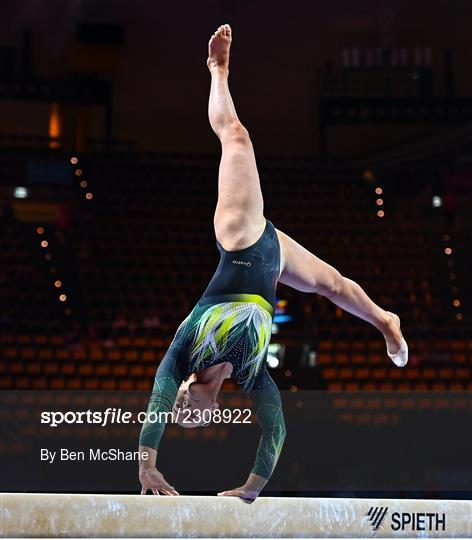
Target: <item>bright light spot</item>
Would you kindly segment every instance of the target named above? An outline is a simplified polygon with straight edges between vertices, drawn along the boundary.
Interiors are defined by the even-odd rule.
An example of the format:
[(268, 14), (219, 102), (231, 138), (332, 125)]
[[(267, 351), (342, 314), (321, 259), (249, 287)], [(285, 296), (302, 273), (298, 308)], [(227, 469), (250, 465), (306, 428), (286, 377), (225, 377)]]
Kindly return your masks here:
[(82, 176), (83, 172), (82, 169), (76, 169), (75, 173), (77, 177), (78, 176)]
[(432, 205), (437, 208), (442, 206), (442, 198), (439, 196), (433, 196), (432, 201)]
[(86, 193), (86, 198), (87, 200), (91, 200), (93, 198), (93, 194), (91, 192), (87, 192), (89, 193)]
[(385, 215), (383, 210), (379, 210), (377, 213), (377, 216), (381, 218), (385, 216), (383, 215)]
[(298, 391), (298, 387), (296, 385), (292, 385), (290, 389), (291, 392), (296, 392)]
[(448, 255), (452, 254), (452, 249), (448, 247), (444, 249), (444, 251), (446, 255)]
[(67, 296), (65, 294), (61, 294), (59, 297), (59, 299), (61, 302), (65, 302), (67, 300)]
[(51, 108), (50, 110), (48, 132), (50, 138), (52, 139), (49, 144), (50, 148), (59, 148), (59, 141), (57, 140), (61, 135), (61, 119), (59, 109), (59, 105), (56, 101), (55, 103), (51, 103)]
[(86, 180), (84, 180), (80, 182), (80, 187), (84, 188), (88, 186), (88, 184)]
[(376, 200), (376, 204), (379, 206), (383, 205), (383, 201), (384, 203), (383, 199), (379, 198)]
[(453, 304), (455, 307), (459, 307), (461, 304), (460, 300), (458, 299), (454, 299)]
[(270, 343), (268, 347), (268, 352), (272, 354), (276, 354), (280, 352), (281, 346), (279, 343)]
[(54, 284), (56, 288), (60, 288), (62, 286), (62, 282), (60, 280), (56, 280), (54, 283)]
[(309, 363), (308, 363), (310, 367), (315, 367), (316, 365), (317, 352), (315, 351), (310, 351), (308, 359), (309, 359)]
[(375, 192), (377, 195), (381, 195), (383, 192), (382, 188), (381, 187), (377, 187), (375, 190)]
[(277, 368), (279, 365), (279, 359), (275, 356), (271, 354), (268, 354), (267, 357), (267, 362), (270, 368)]
[(14, 197), (17, 198), (27, 198), (28, 196), (28, 192), (27, 188), (23, 187), (16, 187), (14, 191)]
[(48, 242), (45, 240), (44, 239), (41, 243), (41, 247), (45, 248), (48, 247)]
[(42, 227), (38, 227), (36, 230), (37, 234), (41, 235), (42, 234), (44, 233), (44, 228)]
[(279, 330), (279, 328), (278, 324), (274, 323), (272, 325), (272, 334), (277, 334)]
[(70, 161), (72, 165), (73, 164), (74, 165), (78, 163), (78, 158), (76, 157), (72, 157)]

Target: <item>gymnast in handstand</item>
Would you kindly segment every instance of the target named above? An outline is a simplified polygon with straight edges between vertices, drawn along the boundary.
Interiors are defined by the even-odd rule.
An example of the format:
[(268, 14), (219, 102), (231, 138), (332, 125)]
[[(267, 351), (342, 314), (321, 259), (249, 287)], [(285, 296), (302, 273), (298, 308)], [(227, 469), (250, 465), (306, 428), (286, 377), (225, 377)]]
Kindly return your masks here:
[[(255, 500), (271, 476), (281, 451), (286, 433), (279, 390), (267, 371), (266, 361), (276, 297), (276, 284), (280, 282), (302, 292), (322, 294), (341, 308), (373, 325), (385, 338), (388, 355), (397, 366), (403, 367), (408, 361), (408, 349), (400, 329), (399, 317), (375, 304), (358, 284), (342, 275), (274, 226), (264, 215), (263, 199), (253, 147), (249, 134), (237, 115), (228, 86), (229, 58), (232, 35), (231, 27), (225, 23), (210, 38), (207, 64), (211, 75), (211, 86), (208, 111), (210, 123), (222, 146), (218, 183), (218, 198), (214, 218), (214, 226), (220, 261), (215, 273), (198, 303), (179, 327), (172, 343), (158, 367), (147, 412), (172, 412), (184, 427), (204, 426), (202, 411), (218, 408), (216, 398), (224, 379), (232, 377), (251, 398), (262, 433), (253, 468), (243, 486), (218, 494)], [(143, 495), (150, 489), (154, 494), (179, 495), (156, 468), (157, 447), (164, 429), (163, 422), (148, 422), (143, 425), (139, 441), (141, 455), (139, 473)]]

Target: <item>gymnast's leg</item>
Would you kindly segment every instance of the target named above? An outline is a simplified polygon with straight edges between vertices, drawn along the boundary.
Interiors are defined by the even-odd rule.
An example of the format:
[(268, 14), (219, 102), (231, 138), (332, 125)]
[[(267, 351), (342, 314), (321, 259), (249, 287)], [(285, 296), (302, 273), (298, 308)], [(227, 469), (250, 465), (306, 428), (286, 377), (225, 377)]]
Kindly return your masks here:
[(211, 85), (208, 109), (209, 121), (222, 146), (222, 153), (219, 171), (218, 190), (218, 200), (214, 218), (215, 232), (217, 239), (226, 250), (242, 249), (254, 243), (264, 230), (265, 220), (263, 213), (263, 200), (253, 147), (248, 132), (238, 118), (228, 85), (229, 65), (229, 55), (232, 38), (232, 31), (228, 24), (219, 27), (210, 40), (207, 64), (211, 74)]
[(281, 245), (283, 257), (283, 270), (280, 278), (280, 282), (303, 292), (315, 292), (330, 299), (334, 304), (354, 315), (370, 323), (383, 334), (387, 345), (387, 352), (395, 355), (399, 351), (402, 344), (402, 336), (400, 328), (400, 321), (397, 315), (383, 309), (373, 302), (362, 288), (355, 282), (343, 276), (334, 268), (314, 255), (281, 231), (277, 231)]

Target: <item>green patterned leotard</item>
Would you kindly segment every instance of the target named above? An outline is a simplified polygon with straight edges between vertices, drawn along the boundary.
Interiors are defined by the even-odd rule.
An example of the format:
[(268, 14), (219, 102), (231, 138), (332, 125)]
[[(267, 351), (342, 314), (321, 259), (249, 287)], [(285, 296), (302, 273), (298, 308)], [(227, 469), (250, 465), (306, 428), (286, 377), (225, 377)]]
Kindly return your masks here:
[[(167, 412), (171, 410), (181, 382), (191, 374), (223, 362), (230, 362), (233, 366), (232, 376), (251, 398), (262, 432), (261, 438), (252, 472), (268, 479), (273, 471), (282, 448), (285, 436), (285, 427), (279, 390), (267, 371), (266, 359), (271, 333), (275, 301), (275, 292), (280, 270), (280, 247), (275, 229), (271, 222), (267, 220), (264, 232), (254, 245), (242, 250), (228, 252), (217, 242), (220, 253), (220, 263), (204, 294), (187, 318), (181, 323), (169, 348), (158, 368), (147, 412)], [(164, 429), (164, 423), (144, 423), (140, 437), (140, 445), (156, 449)]]

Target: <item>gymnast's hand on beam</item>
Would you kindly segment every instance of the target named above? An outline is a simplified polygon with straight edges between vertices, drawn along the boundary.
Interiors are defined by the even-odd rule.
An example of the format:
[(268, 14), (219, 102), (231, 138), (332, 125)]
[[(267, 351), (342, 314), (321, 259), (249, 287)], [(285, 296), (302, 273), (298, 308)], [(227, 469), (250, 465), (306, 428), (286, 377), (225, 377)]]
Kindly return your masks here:
[(161, 473), (154, 467), (140, 467), (139, 472), (139, 478), (142, 486), (141, 495), (145, 495), (149, 489), (155, 495), (160, 495), (161, 492), (165, 495), (179, 495), (179, 493), (166, 481)]
[(258, 496), (260, 492), (256, 490), (249, 489), (245, 486), (241, 486), (232, 490), (220, 492), (217, 496), (227, 496), (238, 497), (242, 499), (247, 502), (252, 503)]
[(253, 502), (257, 498), (267, 482), (267, 479), (254, 473), (251, 473), (248, 478), (246, 482), (243, 486), (231, 490), (218, 493), (218, 496), (231, 496), (238, 497), (249, 503)]

